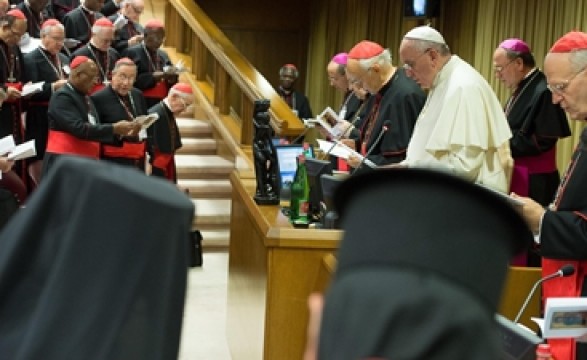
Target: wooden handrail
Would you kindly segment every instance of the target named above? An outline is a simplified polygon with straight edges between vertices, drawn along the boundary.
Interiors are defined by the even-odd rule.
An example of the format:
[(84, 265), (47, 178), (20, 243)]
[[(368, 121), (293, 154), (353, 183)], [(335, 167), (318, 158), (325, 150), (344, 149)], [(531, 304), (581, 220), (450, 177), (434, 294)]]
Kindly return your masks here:
[[(252, 141), (252, 111), (254, 100), (269, 99), (271, 103), (270, 110), (272, 125), (278, 135), (285, 136), (296, 136), (302, 133), (304, 126), (265, 78), (241, 53), (216, 25), (193, 0), (169, 0), (168, 7), (173, 7), (166, 12), (167, 46), (175, 47), (178, 51), (182, 51), (181, 47), (186, 40), (185, 28), (181, 22), (185, 23), (189, 28), (193, 39), (189, 45), (192, 51), (193, 66), (192, 71), (198, 81), (208, 81), (213, 83), (214, 89), (214, 96), (211, 100), (223, 116), (231, 112), (231, 101), (239, 102), (240, 106), (232, 109), (239, 117), (241, 129), (240, 140), (241, 145), (250, 145)], [(208, 71), (205, 50), (214, 58), (213, 71)], [(230, 86), (231, 81), (235, 84), (241, 94), (240, 98), (231, 98), (232, 94)]]

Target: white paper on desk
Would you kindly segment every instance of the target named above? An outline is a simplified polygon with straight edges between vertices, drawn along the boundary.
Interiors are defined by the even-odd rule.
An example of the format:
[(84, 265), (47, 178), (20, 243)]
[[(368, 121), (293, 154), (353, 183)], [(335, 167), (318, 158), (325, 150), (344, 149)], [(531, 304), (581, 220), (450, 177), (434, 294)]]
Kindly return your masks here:
[(24, 84), (21, 92), (21, 96), (25, 97), (42, 91), (42, 88), (45, 82), (43, 81), (39, 81), (41, 82), (30, 83)]
[(36, 155), (35, 142), (34, 138), (33, 139), (16, 146), (7, 156), (9, 160), (20, 160), (31, 157)]
[(3, 155), (8, 153), (12, 151), (16, 146), (14, 139), (12, 135), (8, 135), (0, 139), (0, 155)]
[(541, 327), (543, 338), (578, 338), (587, 335), (587, 298), (583, 297), (567, 297), (565, 298), (547, 298), (545, 308), (545, 314), (543, 326)]
[(348, 159), (352, 154), (356, 157), (366, 165), (372, 168), (376, 168), (378, 166), (368, 159), (364, 159), (362, 155), (339, 141), (335, 143), (325, 140), (317, 139), (319, 146), (320, 150), (325, 153), (348, 160)]
[(137, 116), (134, 120), (136, 122), (140, 124), (141, 124), (142, 129), (146, 129), (152, 125), (153, 123), (159, 119), (159, 115), (155, 113), (153, 113), (153, 114)]

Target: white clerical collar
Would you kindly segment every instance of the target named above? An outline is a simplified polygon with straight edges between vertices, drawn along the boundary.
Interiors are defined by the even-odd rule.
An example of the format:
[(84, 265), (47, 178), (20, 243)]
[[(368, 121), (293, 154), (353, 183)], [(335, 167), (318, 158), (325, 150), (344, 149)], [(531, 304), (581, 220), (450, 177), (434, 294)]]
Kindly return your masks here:
[(83, 8), (82, 9), (89, 13), (90, 15), (94, 15), (95, 13), (95, 12), (89, 9), (83, 4), (79, 5)]
[(456, 65), (458, 57), (457, 55), (451, 55), (451, 58), (444, 64), (442, 68), (437, 74), (430, 89), (431, 90), (432, 90), (441, 83), (444, 79), (448, 77), (450, 73), (452, 68)]
[(171, 110), (171, 108), (169, 102), (168, 97), (164, 98), (162, 101), (165, 105), (170, 112)]

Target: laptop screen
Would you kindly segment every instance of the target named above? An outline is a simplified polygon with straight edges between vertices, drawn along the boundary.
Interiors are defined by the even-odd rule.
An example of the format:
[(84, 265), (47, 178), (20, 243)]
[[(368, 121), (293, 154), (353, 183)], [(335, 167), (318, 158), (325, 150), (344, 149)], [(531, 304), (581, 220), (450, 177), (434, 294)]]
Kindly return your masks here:
[[(281, 187), (280, 196), (282, 198), (289, 198), (291, 184), (294, 178), (297, 167), (297, 157), (304, 152), (303, 144), (294, 144), (292, 145), (276, 145), (275, 147), (278, 160), (278, 165), (280, 176)], [(314, 156), (313, 149), (310, 145), (310, 151), (313, 158)]]

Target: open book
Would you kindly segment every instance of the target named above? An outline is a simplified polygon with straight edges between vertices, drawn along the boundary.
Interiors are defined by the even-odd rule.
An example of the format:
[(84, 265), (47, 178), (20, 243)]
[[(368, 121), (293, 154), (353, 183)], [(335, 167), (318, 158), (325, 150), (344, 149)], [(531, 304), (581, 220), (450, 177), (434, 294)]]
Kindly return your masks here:
[(346, 160), (352, 155), (356, 157), (366, 165), (371, 168), (375, 168), (378, 166), (370, 160), (365, 158), (359, 153), (342, 143), (338, 141), (334, 142), (327, 141), (325, 140), (317, 139), (320, 148), (322, 152), (338, 157), (342, 158)]
[(148, 128), (149, 127), (156, 121), (159, 119), (159, 115), (154, 113), (155, 114), (143, 115), (138, 116), (132, 120), (140, 124), (143, 130)]
[(14, 139), (12, 135), (8, 135), (0, 139), (0, 155), (4, 155), (8, 153), (13, 150), (16, 146)]
[(587, 335), (587, 298), (583, 297), (568, 297), (566, 298), (547, 298), (545, 308), (545, 315), (544, 319), (537, 318), (533, 317), (532, 320), (538, 324), (542, 332), (543, 338), (575, 338)]
[(43, 81), (39, 81), (41, 82), (30, 83), (24, 84), (21, 92), (21, 96), (25, 97), (42, 91), (43, 86), (45, 82)]
[(18, 145), (12, 149), (12, 151), (6, 156), (10, 160), (20, 160), (28, 158), (36, 155), (35, 143), (34, 139), (28, 141)]
[(343, 133), (346, 129), (344, 128), (346, 127), (336, 126), (342, 123), (335, 112), (328, 106), (323, 112), (314, 119), (307, 119), (306, 122), (312, 124), (317, 124), (326, 130), (331, 137), (335, 138), (339, 138)]

